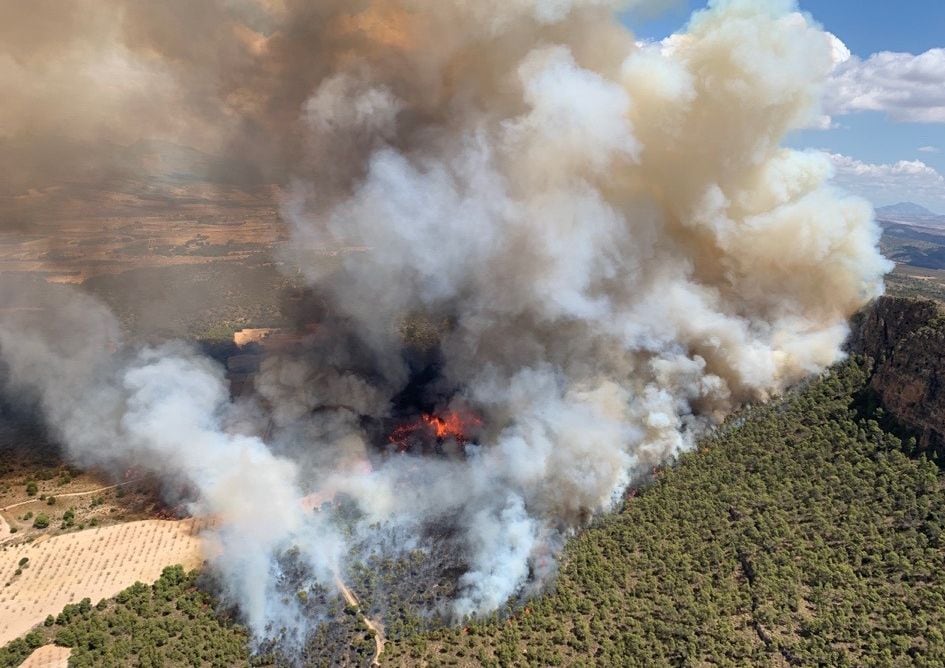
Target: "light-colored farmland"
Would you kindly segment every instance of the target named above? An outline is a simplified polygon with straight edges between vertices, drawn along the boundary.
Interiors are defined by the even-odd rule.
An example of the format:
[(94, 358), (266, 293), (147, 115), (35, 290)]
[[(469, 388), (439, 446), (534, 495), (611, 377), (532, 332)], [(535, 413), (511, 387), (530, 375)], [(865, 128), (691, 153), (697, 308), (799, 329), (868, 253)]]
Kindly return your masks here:
[[(199, 566), (203, 560), (199, 532), (207, 523), (192, 519), (178, 521), (149, 520), (87, 530), (20, 545), (0, 553), (0, 646), (25, 633), (48, 616), (58, 614), (65, 605), (89, 598), (93, 604), (104, 598), (110, 598), (137, 581), (148, 583), (155, 581), (166, 566), (180, 564), (189, 569)], [(20, 560), (25, 557), (30, 561), (17, 576)]]
[(37, 649), (21, 664), (20, 668), (67, 668), (69, 659), (71, 652), (71, 648), (60, 647), (53, 645), (47, 645)]

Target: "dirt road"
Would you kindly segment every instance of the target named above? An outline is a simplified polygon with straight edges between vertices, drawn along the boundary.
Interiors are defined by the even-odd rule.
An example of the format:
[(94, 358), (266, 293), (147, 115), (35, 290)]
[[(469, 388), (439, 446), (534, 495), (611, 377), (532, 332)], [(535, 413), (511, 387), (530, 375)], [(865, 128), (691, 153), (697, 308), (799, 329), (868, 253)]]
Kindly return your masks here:
[[(134, 480), (86, 491), (50, 495), (57, 499), (83, 496), (101, 493), (140, 482), (143, 479), (139, 478)], [(22, 506), (43, 501), (42, 499), (36, 497), (0, 508), (0, 512), (4, 512)]]
[(341, 593), (347, 604), (356, 610), (360, 618), (372, 633), (375, 641), (375, 654), (372, 660), (372, 666), (380, 666), (380, 657), (384, 650), (385, 640), (383, 630), (380, 624), (375, 622), (366, 616), (361, 607), (357, 598), (354, 594), (339, 577), (336, 576), (336, 585)]

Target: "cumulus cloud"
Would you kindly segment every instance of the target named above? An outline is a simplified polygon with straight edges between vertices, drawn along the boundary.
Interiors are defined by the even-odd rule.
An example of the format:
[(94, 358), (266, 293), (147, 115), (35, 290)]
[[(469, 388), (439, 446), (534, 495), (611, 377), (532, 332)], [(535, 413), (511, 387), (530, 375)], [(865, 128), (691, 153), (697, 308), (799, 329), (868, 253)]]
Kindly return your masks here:
[(941, 152), (939, 148), (935, 146), (928, 145), (924, 146), (918, 148), (918, 151), (924, 153), (931, 153), (933, 154)]
[(827, 113), (839, 115), (863, 111), (876, 111), (885, 113), (894, 120), (904, 122), (945, 123), (945, 48), (935, 48), (918, 55), (909, 53), (879, 52), (864, 60), (852, 54), (837, 40), (834, 51), (836, 66), (831, 76), (825, 101)]
[(836, 171), (835, 182), (850, 191), (867, 197), (876, 202), (914, 201), (938, 210), (945, 210), (945, 177), (933, 167), (919, 160), (901, 160), (895, 163), (881, 164), (864, 162), (842, 154), (828, 153), (828, 156)]

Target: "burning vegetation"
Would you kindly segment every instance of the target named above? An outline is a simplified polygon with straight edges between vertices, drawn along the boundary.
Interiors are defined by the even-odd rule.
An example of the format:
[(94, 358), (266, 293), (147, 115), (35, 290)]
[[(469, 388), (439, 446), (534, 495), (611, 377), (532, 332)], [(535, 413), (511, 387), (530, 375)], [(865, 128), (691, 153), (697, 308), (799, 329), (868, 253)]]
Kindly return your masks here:
[(400, 424), (393, 429), (388, 437), (388, 442), (394, 446), (398, 452), (406, 452), (429, 445), (442, 446), (448, 442), (463, 446), (473, 440), (482, 426), (482, 420), (469, 411), (447, 410), (439, 414), (423, 414), (416, 419)]

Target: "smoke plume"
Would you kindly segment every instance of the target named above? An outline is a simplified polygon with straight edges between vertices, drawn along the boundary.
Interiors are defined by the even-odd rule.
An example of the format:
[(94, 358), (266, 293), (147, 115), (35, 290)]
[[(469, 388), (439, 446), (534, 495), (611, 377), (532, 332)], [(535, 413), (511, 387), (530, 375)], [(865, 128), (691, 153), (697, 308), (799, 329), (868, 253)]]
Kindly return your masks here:
[[(193, 511), (218, 517), (212, 562), (258, 638), (283, 628), (303, 637), (306, 625), (294, 603), (277, 594), (284, 578), (279, 556), (294, 547), (312, 577), (329, 587), (353, 545), (394, 551), (380, 534), (413, 536), (411, 547), (425, 548), (423, 526), (446, 525), (460, 547), (465, 571), (448, 606), (455, 617), (486, 614), (542, 583), (563, 540), (596, 515), (613, 509), (631, 483), (694, 446), (698, 437), (745, 401), (763, 400), (840, 360), (849, 315), (880, 292), (888, 264), (877, 251), (879, 232), (867, 203), (834, 190), (827, 156), (780, 147), (785, 135), (818, 119), (821, 90), (832, 65), (830, 37), (786, 0), (719, 0), (693, 16), (686, 31), (660, 43), (638, 43), (614, 16), (626, 4), (608, 0), (380, 0), (304, 2), (109, 3), (119, 19), (92, 10), (71, 41), (57, 37), (55, 49), (83, 52), (86, 65), (102, 57), (86, 49), (89, 34), (107, 34), (109, 59), (146, 68), (164, 105), (146, 105), (152, 130), (257, 164), (252, 178), (285, 178), (281, 207), (294, 241), (287, 259), (328, 302), (333, 320), (302, 354), (271, 355), (255, 380), (256, 399), (232, 403), (221, 370), (181, 344), (128, 352), (111, 316), (78, 292), (56, 305), (57, 321), (12, 309), (0, 319), (0, 342), (11, 388), (35, 394), (49, 423), (75, 459), (102, 467), (133, 463), (191, 491)], [(482, 422), (474, 440), (453, 443), (436, 454), (381, 452), (367, 423), (396, 417), (396, 401), (415, 373), (405, 354), (404, 323), (434, 322), (437, 378), (425, 397), (440, 410), (470, 411)], [(298, 502), (307, 496), (350, 498), (359, 514), (347, 533)], [(140, 132), (136, 92), (117, 87), (122, 102), (112, 123), (84, 117), (82, 131)], [(50, 43), (29, 59), (6, 56), (5, 65), (28, 79), (65, 62)], [(323, 249), (345, 249), (340, 270), (322, 261)], [(12, 110), (0, 117), (0, 129), (17, 132)]]

